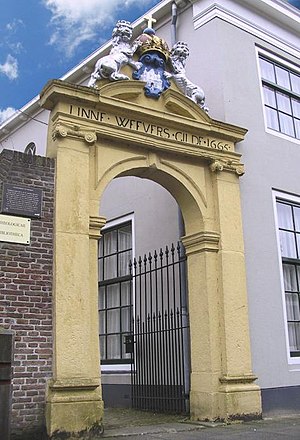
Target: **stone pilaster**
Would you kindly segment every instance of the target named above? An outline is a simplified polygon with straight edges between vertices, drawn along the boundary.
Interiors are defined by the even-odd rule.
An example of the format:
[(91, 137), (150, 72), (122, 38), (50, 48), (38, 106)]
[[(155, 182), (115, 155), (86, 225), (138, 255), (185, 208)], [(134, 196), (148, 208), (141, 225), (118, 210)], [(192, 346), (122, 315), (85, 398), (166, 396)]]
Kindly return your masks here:
[(89, 216), (89, 148), (80, 135), (76, 139), (76, 131), (61, 138), (55, 138), (54, 143), (57, 167), (55, 201), (55, 233), (54, 238), (55, 246), (54, 269), (54, 363), (53, 378), (48, 384), (46, 411), (47, 430), (50, 438), (68, 438), (75, 434), (79, 434), (84, 437), (88, 433), (99, 434), (102, 430), (103, 403), (101, 392), (99, 343), (98, 334), (97, 241), (100, 236), (100, 228), (104, 223), (104, 219)]

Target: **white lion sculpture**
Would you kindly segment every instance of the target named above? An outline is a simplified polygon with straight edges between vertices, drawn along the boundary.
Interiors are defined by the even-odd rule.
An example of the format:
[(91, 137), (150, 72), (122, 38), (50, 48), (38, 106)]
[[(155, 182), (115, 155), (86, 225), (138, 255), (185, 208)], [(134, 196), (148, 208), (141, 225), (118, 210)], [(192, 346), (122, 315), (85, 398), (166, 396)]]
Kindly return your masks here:
[(201, 88), (190, 81), (186, 76), (185, 67), (187, 59), (189, 55), (189, 48), (185, 42), (179, 41), (173, 47), (170, 54), (170, 59), (172, 70), (170, 77), (172, 77), (179, 88), (185, 95), (192, 100), (197, 104), (204, 110), (208, 113), (208, 109), (205, 105), (205, 96), (204, 92)]
[(120, 80), (128, 80), (129, 77), (120, 73), (120, 69), (127, 64), (135, 69), (139, 69), (139, 64), (133, 61), (132, 58), (134, 53), (140, 44), (138, 41), (132, 45), (130, 43), (132, 36), (132, 25), (127, 21), (123, 20), (119, 20), (114, 27), (112, 34), (112, 48), (109, 54), (99, 59), (96, 63), (94, 71), (87, 86), (96, 88), (96, 82), (100, 79), (108, 79), (113, 81)]

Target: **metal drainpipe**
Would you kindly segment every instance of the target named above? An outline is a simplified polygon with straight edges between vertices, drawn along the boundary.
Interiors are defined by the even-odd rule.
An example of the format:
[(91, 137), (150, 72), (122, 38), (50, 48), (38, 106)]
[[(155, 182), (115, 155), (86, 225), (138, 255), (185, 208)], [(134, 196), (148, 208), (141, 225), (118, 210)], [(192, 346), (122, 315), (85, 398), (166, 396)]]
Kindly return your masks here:
[[(176, 30), (177, 16), (178, 18), (177, 11), (177, 6), (175, 1), (173, 1), (172, 4), (171, 10), (172, 14), (171, 25), (171, 46), (173, 47), (177, 40)], [(179, 231), (180, 237), (184, 236), (185, 235), (184, 224), (182, 214), (180, 208), (178, 208), (178, 215)]]
[(172, 47), (176, 42), (177, 40), (176, 35), (176, 31), (177, 13), (177, 6), (175, 2), (175, 0), (172, 4), (172, 12), (171, 29), (171, 43)]
[[(184, 337), (185, 340), (184, 345), (184, 382), (185, 394), (189, 394), (190, 384), (190, 337), (188, 332), (186, 330)], [(183, 290), (182, 307), (181, 313), (183, 314), (183, 324), (186, 329), (188, 326), (188, 310), (187, 285), (187, 272), (185, 266), (183, 266), (183, 274), (182, 272), (183, 279), (182, 292)], [(171, 42), (172, 48), (177, 41), (176, 23), (178, 15), (177, 14), (177, 6), (174, 0), (172, 4), (171, 36)], [(185, 235), (185, 227), (183, 218), (182, 213), (179, 206), (178, 209), (178, 214), (179, 236), (182, 237)], [(185, 255), (185, 250), (181, 242), (181, 251), (182, 255)], [(189, 411), (189, 408), (186, 409)]]

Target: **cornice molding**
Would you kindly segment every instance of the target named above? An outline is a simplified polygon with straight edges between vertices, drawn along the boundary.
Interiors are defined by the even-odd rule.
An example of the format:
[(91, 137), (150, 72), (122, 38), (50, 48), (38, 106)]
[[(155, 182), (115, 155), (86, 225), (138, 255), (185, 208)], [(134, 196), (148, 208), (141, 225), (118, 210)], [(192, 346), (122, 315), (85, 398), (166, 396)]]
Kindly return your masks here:
[(220, 235), (218, 232), (210, 231), (200, 231), (200, 232), (188, 235), (182, 237), (182, 242), (185, 247), (186, 253), (188, 255), (203, 252), (219, 252), (219, 247)]
[(243, 383), (247, 384), (248, 383), (252, 383), (258, 379), (259, 378), (255, 375), (251, 373), (250, 374), (234, 375), (224, 375), (219, 378), (219, 381), (223, 384), (238, 384)]
[(99, 378), (78, 378), (73, 378), (64, 379), (56, 380), (50, 380), (48, 383), (50, 389), (54, 391), (69, 391), (67, 390), (77, 391), (81, 390), (92, 391), (99, 387), (100, 386), (100, 382)]
[[(243, 140), (246, 134), (247, 130), (243, 128), (212, 119), (203, 112), (196, 104), (192, 106), (190, 100), (177, 91), (172, 91), (161, 101), (161, 105), (150, 109), (146, 107), (146, 98), (142, 97), (141, 102), (134, 102), (107, 96), (119, 91), (119, 84), (106, 84), (96, 93), (85, 87), (71, 85), (62, 81), (55, 80), (48, 84), (41, 96), (41, 104), (57, 113), (52, 116), (50, 129), (52, 133), (53, 145), (58, 139), (62, 140), (66, 138), (84, 141), (91, 146), (97, 141), (116, 139), (127, 144), (137, 145), (148, 150), (170, 152), (187, 155), (204, 159), (210, 164), (215, 161), (221, 161), (224, 169), (242, 174), (240, 158), (241, 154), (235, 151), (235, 144)], [(132, 94), (138, 85), (141, 92), (143, 84), (127, 81), (123, 88), (123, 95)], [(169, 112), (167, 106), (170, 102), (175, 103), (179, 114)], [(192, 107), (191, 117), (182, 116), (183, 111)], [(78, 105), (78, 99), (83, 95), (83, 104)], [(91, 109), (94, 113), (93, 118), (88, 114)]]
[(245, 173), (244, 166), (245, 165), (240, 162), (231, 160), (224, 160), (220, 159), (222, 160), (215, 160), (211, 162), (210, 167), (210, 168), (212, 172), (216, 172), (227, 171), (236, 173), (238, 176), (242, 176)]
[(269, 31), (263, 28), (244, 17), (218, 4), (215, 3), (210, 6), (193, 17), (193, 21), (195, 30), (206, 24), (213, 19), (218, 18), (231, 24), (274, 46), (300, 59), (300, 52), (299, 47), (292, 44), (286, 41)]
[(97, 134), (93, 131), (82, 131), (80, 126), (76, 125), (75, 124), (72, 128), (71, 126), (69, 127), (65, 125), (64, 126), (59, 123), (55, 126), (53, 130), (52, 135), (53, 140), (57, 140), (57, 138), (65, 138), (69, 137), (81, 140), (84, 140), (86, 143), (91, 145), (94, 144), (97, 139)]
[(92, 240), (93, 239), (99, 240), (101, 236), (101, 229), (105, 226), (106, 222), (106, 218), (101, 216), (90, 216), (89, 221), (89, 236)]

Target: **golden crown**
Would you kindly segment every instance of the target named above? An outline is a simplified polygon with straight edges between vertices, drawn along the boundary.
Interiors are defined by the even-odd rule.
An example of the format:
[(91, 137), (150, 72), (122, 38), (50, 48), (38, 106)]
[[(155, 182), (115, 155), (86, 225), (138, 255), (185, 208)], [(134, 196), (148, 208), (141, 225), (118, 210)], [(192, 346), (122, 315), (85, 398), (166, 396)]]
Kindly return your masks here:
[(137, 50), (137, 55), (141, 56), (148, 52), (153, 51), (159, 52), (165, 59), (167, 62), (170, 55), (170, 52), (167, 43), (162, 39), (156, 36), (154, 30), (150, 28), (146, 28), (144, 31), (135, 41), (139, 42), (141, 44)]

